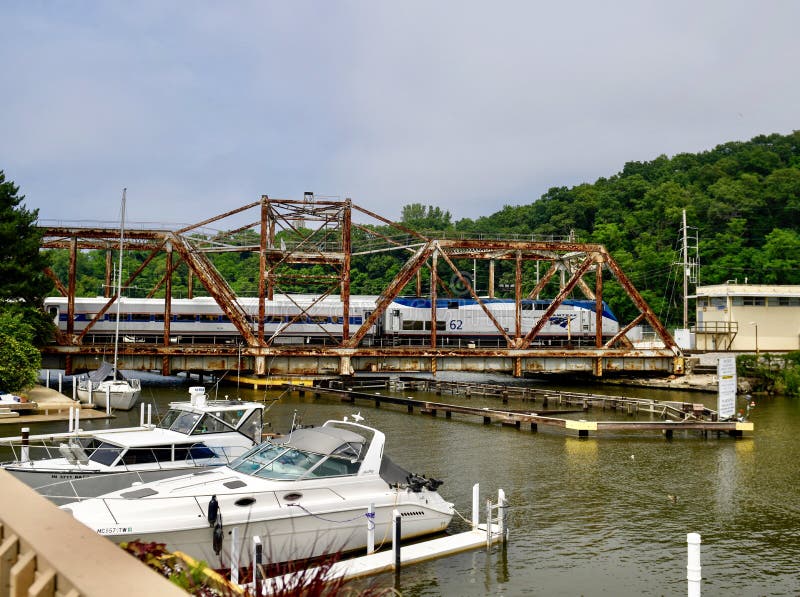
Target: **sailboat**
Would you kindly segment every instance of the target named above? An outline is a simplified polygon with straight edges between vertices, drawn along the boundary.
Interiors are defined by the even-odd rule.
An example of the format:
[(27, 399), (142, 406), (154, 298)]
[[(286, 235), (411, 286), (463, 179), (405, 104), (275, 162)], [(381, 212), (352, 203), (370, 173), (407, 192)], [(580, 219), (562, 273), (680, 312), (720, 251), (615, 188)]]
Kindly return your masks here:
[(130, 410), (136, 405), (141, 393), (141, 384), (139, 379), (127, 379), (118, 372), (118, 357), (120, 306), (122, 299), (121, 294), (126, 195), (126, 189), (123, 189), (121, 212), (119, 263), (116, 288), (116, 323), (114, 341), (114, 361), (112, 366), (105, 362), (97, 370), (78, 380), (77, 395), (81, 402), (95, 405), (102, 408), (106, 408), (109, 401), (113, 410)]

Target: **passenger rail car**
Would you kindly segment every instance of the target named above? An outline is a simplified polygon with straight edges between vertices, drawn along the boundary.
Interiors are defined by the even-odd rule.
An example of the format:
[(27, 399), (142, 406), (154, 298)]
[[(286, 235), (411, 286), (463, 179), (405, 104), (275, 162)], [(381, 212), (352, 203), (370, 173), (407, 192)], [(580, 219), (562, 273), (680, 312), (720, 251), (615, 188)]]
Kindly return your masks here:
[[(436, 320), (437, 336), (476, 340), (500, 337), (497, 328), (475, 299), (438, 299), (436, 305)], [(577, 300), (565, 299), (536, 336), (541, 339), (565, 338), (574, 339), (596, 337), (596, 303), (592, 300)], [(387, 335), (407, 336), (430, 335), (431, 321), (431, 300), (418, 298), (398, 298), (388, 308), (382, 332)], [(513, 335), (515, 331), (516, 305), (512, 299), (481, 299), (484, 304), (506, 333)], [(550, 300), (523, 300), (521, 304), (521, 331), (523, 336), (534, 327), (551, 304)], [(604, 337), (611, 337), (619, 331), (618, 321), (608, 306), (603, 302), (602, 333)]]
[[(315, 303), (316, 295), (276, 295), (273, 301), (267, 301), (264, 322), (265, 335), (278, 344), (323, 343), (343, 335), (343, 305), (338, 296), (327, 297)], [(211, 297), (172, 300), (171, 306), (170, 334), (174, 342), (233, 342), (239, 337), (238, 330)], [(429, 338), (431, 331), (431, 299), (397, 297), (368, 331), (362, 342), (369, 344)], [(475, 341), (498, 340), (502, 336), (475, 299), (438, 299), (436, 305), (436, 335), (442, 339)], [(595, 301), (566, 299), (548, 319), (538, 335), (538, 341), (594, 339), (596, 330)], [(123, 298), (120, 304), (119, 334), (128, 342), (144, 341), (159, 342), (164, 332), (164, 299)], [(80, 333), (108, 301), (104, 297), (75, 299), (73, 330)], [(481, 299), (508, 335), (515, 333), (515, 303), (509, 299)], [(359, 327), (375, 309), (378, 296), (350, 296), (349, 326), (352, 332)], [(536, 325), (551, 302), (547, 300), (523, 300), (521, 307), (522, 334), (526, 334)], [(111, 340), (116, 329), (116, 304), (88, 332), (95, 341)], [(67, 298), (50, 297), (45, 300), (45, 307), (61, 331), (67, 330)], [(607, 305), (603, 302), (602, 335), (608, 339), (619, 331), (618, 321)], [(258, 298), (240, 298), (239, 302), (256, 332), (258, 325)], [(293, 321), (303, 308), (309, 311)]]

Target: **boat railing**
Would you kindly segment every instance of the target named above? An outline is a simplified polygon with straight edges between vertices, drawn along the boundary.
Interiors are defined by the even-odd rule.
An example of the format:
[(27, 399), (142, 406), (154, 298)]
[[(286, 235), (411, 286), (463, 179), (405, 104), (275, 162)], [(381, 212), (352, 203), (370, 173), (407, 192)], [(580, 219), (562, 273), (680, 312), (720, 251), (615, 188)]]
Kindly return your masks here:
[[(132, 472), (144, 470), (144, 465), (159, 470), (187, 467), (218, 466), (229, 464), (250, 448), (239, 444), (222, 445), (218, 444), (209, 445), (201, 441), (194, 444), (175, 445), (175, 449), (186, 450), (185, 456), (172, 458), (171, 447), (163, 446), (130, 447), (123, 456), (123, 462), (112, 465), (121, 451), (120, 447), (87, 449), (83, 443), (65, 438), (51, 440), (35, 440), (7, 442), (0, 445), (0, 466), (17, 465), (24, 463), (63, 458), (73, 467), (69, 472), (91, 471), (87, 465), (90, 459), (94, 462), (108, 466), (120, 472)], [(171, 451), (168, 458), (162, 457), (153, 450), (167, 450)], [(103, 459), (90, 456), (108, 451), (109, 457)], [(197, 451), (202, 451), (206, 456), (197, 456)]]
[(7, 472), (0, 470), (0, 485), (4, 488), (0, 495), (0, 545), (2, 549), (0, 560), (0, 579), (3, 595), (38, 595), (42, 596), (69, 595), (88, 597), (103, 597), (113, 592), (116, 597), (132, 597), (136, 595), (157, 595), (165, 597), (185, 597), (185, 591), (120, 549), (110, 549), (107, 539), (89, 530), (67, 512), (60, 510), (53, 504)]

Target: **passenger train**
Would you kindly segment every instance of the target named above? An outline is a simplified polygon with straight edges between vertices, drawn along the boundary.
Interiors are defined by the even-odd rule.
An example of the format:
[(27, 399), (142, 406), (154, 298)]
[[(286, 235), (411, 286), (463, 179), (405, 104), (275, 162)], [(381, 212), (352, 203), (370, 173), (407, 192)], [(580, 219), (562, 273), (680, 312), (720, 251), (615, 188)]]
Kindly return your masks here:
[[(265, 302), (264, 334), (275, 344), (329, 343), (331, 338), (341, 338), (343, 325), (343, 304), (338, 296), (325, 297), (314, 304), (319, 295), (275, 295), (274, 300)], [(200, 297), (191, 299), (173, 299), (171, 303), (170, 335), (173, 342), (235, 342), (240, 333), (211, 297)], [(398, 296), (370, 328), (364, 338), (362, 344), (393, 344), (407, 340), (429, 338), (431, 333), (431, 299)], [(479, 342), (503, 338), (475, 298), (441, 298), (436, 301), (436, 332), (442, 343), (465, 340)], [(575, 341), (594, 339), (596, 330), (595, 301), (566, 299), (550, 317), (537, 336), (536, 342), (541, 344), (556, 339)], [(160, 342), (164, 332), (164, 299), (123, 298), (120, 304), (119, 334), (127, 342)], [(514, 336), (516, 308), (513, 299), (486, 299), (480, 299), (508, 334)], [(77, 333), (83, 330), (107, 302), (106, 298), (75, 298), (73, 330)], [(351, 296), (349, 314), (350, 334), (357, 330), (375, 309), (378, 296)], [(524, 336), (534, 327), (552, 302), (548, 300), (523, 300), (521, 304), (521, 332)], [(116, 306), (112, 306), (89, 332), (95, 342), (113, 338), (116, 325)], [(67, 298), (50, 297), (45, 300), (45, 308), (62, 332), (67, 330)], [(608, 306), (603, 302), (602, 336), (609, 339), (619, 331), (618, 321)], [(239, 298), (239, 303), (256, 333), (258, 327), (258, 298)], [(295, 316), (304, 309), (308, 312), (293, 322)]]

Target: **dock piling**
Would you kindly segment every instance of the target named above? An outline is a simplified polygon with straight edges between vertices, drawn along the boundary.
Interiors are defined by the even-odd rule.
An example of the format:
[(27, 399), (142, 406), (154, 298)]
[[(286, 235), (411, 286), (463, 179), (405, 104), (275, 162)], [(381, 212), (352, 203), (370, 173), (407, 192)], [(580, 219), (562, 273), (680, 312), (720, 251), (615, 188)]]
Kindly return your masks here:
[(394, 508), (393, 513), (393, 525), (392, 546), (394, 558), (394, 567), (395, 573), (399, 572), (401, 565), (401, 520), (401, 516), (398, 510)]
[(30, 460), (29, 451), (29, 437), (30, 429), (27, 427), (23, 427), (21, 430), (21, 434), (22, 438), (21, 443), (21, 461), (26, 462)]
[(254, 593), (256, 596), (261, 594), (260, 588), (261, 590), (260, 582), (263, 575), (262, 573), (263, 557), (263, 547), (262, 542), (259, 536), (254, 536), (252, 540), (252, 561)]
[(234, 526), (231, 530), (231, 582), (235, 585), (239, 585), (240, 550), (239, 537), (239, 527)]
[(477, 531), (479, 523), (479, 513), (480, 515), (479, 506), (479, 498), (480, 494), (479, 483), (475, 483), (473, 486), (472, 497), (472, 529)]
[(375, 507), (374, 503), (370, 503), (366, 516), (367, 520), (367, 555), (373, 554), (375, 551)]
[(687, 593), (688, 597), (700, 597), (701, 593), (701, 536), (697, 533), (687, 533)]

